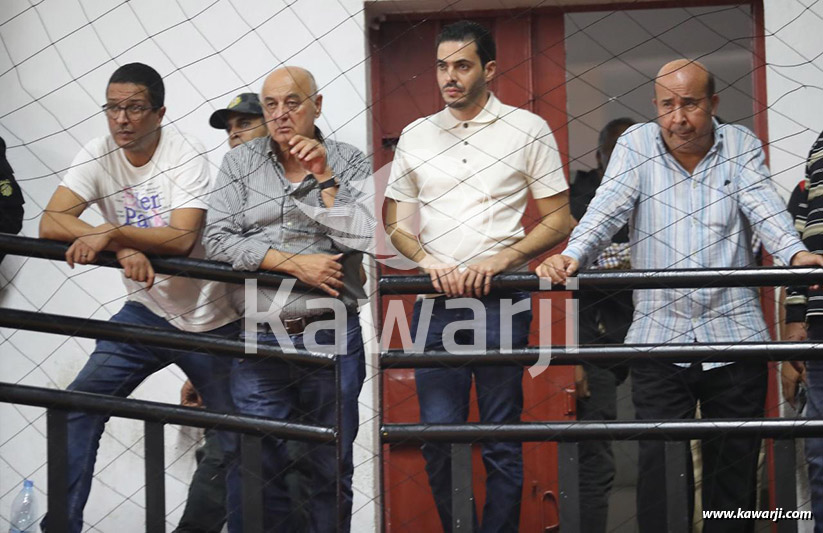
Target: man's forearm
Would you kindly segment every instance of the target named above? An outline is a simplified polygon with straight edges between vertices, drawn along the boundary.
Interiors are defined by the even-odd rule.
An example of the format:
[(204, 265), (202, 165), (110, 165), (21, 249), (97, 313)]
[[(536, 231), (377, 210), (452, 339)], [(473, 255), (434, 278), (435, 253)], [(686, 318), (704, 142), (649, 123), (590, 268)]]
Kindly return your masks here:
[(150, 228), (141, 228), (125, 225), (113, 229), (111, 233), (111, 240), (123, 246), (154, 254), (186, 256), (190, 253), (200, 236), (200, 232), (198, 231), (175, 228), (169, 226)]
[(506, 269), (515, 268), (527, 263), (531, 260), (554, 247), (569, 236), (570, 227), (568, 207), (558, 210), (546, 216), (523, 239), (498, 253), (507, 263)]
[(419, 264), (427, 255), (418, 238), (411, 234), (399, 228), (395, 227), (390, 235), (391, 241), (395, 248), (402, 254), (409, 259)]
[(70, 242), (94, 229), (93, 226), (75, 216), (57, 212), (44, 211), (41, 220), (39, 230), (39, 236), (42, 238)]

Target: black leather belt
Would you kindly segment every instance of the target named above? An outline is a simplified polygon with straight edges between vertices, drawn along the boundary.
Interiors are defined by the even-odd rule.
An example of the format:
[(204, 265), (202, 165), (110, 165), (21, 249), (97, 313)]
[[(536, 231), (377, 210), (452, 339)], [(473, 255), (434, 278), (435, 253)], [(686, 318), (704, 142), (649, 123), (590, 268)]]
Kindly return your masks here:
[[(285, 319), (281, 320), (288, 335), (298, 335), (302, 334), (308, 325), (318, 321), (332, 320), (336, 317), (334, 313), (328, 313), (324, 314), (307, 317), (301, 317)], [(262, 333), (273, 333), (268, 323), (262, 323), (259, 330)]]

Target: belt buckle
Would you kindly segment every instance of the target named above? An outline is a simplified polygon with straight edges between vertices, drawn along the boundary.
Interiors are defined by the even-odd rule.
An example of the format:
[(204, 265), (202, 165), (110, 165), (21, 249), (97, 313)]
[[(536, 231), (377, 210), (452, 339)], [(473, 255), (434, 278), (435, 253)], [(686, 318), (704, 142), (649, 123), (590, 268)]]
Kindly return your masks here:
[(307, 323), (305, 317), (297, 317), (299, 318), (285, 319), (283, 321), (284, 327), (286, 331), (289, 335), (297, 335), (301, 334), (305, 330)]

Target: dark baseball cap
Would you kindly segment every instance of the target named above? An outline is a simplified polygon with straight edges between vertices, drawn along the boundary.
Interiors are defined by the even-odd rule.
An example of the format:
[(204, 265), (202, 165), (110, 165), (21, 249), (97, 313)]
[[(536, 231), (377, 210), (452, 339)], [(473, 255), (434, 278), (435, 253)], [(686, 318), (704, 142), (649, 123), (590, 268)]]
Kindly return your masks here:
[(228, 116), (231, 112), (263, 116), (263, 112), (259, 98), (257, 93), (242, 93), (233, 98), (226, 108), (215, 111), (211, 116), (209, 122), (212, 127), (219, 129), (226, 129)]

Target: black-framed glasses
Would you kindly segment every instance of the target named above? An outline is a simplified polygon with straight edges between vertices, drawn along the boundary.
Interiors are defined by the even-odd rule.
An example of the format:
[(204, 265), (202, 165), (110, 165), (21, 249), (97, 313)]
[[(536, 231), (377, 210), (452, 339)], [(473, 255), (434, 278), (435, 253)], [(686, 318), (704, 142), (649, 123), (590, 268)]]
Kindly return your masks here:
[(121, 111), (125, 112), (128, 118), (134, 120), (141, 118), (148, 111), (158, 109), (155, 107), (147, 106), (139, 104), (122, 105), (105, 104), (101, 105), (103, 110), (109, 118), (114, 118), (118, 117)]

